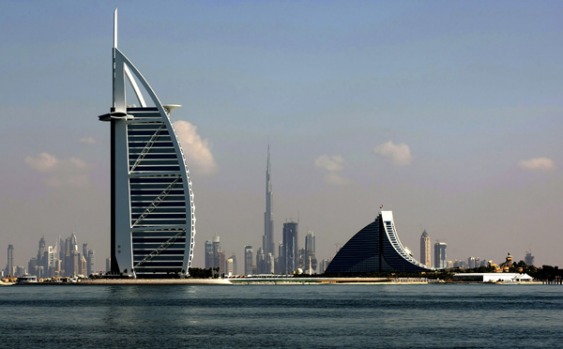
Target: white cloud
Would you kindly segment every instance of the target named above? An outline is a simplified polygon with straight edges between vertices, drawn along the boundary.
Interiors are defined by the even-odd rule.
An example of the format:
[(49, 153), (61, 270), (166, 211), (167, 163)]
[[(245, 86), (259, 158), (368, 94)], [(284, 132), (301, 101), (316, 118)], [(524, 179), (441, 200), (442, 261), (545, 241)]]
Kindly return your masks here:
[(340, 173), (344, 168), (344, 160), (342, 156), (338, 155), (331, 156), (323, 155), (319, 157), (314, 161), (315, 167), (319, 168), (325, 171), (325, 180), (328, 184), (335, 185), (343, 185), (348, 183), (349, 181), (340, 175)]
[(42, 172), (52, 172), (56, 167), (59, 161), (55, 156), (45, 152), (43, 152), (36, 157), (28, 156), (25, 158), (25, 162), (31, 167), (37, 171)]
[(545, 171), (543, 172), (549, 171), (555, 168), (555, 164), (553, 160), (549, 158), (545, 157), (539, 157), (523, 160), (518, 163), (519, 167), (526, 170), (535, 171)]
[(96, 139), (90, 136), (86, 137), (84, 137), (80, 139), (79, 138), (79, 142), (85, 144), (92, 145), (97, 143)]
[(62, 187), (66, 186), (73, 187), (86, 187), (90, 184), (88, 170), (91, 167), (83, 160), (76, 157), (72, 157), (68, 159), (59, 159), (54, 155), (44, 152), (35, 157), (29, 156), (25, 158), (25, 162), (33, 169), (37, 171), (49, 175), (44, 179), (44, 183), (48, 186), (53, 187)]
[(315, 160), (315, 165), (317, 168), (321, 168), (326, 170), (327, 171), (331, 172), (340, 171), (343, 169), (343, 164), (344, 160), (341, 155), (330, 156), (326, 155), (322, 155)]
[(391, 160), (395, 165), (402, 166), (408, 165), (412, 162), (412, 157), (409, 146), (403, 143), (399, 144), (396, 144), (391, 141), (387, 142), (379, 145), (374, 148), (375, 153), (387, 158)]
[(208, 141), (202, 138), (197, 132), (197, 127), (189, 122), (180, 120), (173, 123), (175, 131), (187, 160), (190, 169), (203, 174), (213, 174), (217, 172), (218, 167), (215, 161)]
[(87, 163), (83, 160), (79, 158), (73, 157), (72, 157), (68, 160), (70, 164), (70, 165), (77, 169), (87, 169), (88, 166)]

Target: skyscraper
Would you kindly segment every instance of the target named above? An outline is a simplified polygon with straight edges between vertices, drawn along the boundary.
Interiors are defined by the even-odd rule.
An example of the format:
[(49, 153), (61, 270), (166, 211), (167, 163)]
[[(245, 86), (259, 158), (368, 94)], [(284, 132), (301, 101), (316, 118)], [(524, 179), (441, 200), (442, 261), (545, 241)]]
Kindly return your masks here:
[(37, 256), (37, 260), (40, 261), (43, 259), (46, 251), (46, 243), (44, 237), (44, 236), (40, 239), (39, 243)]
[(478, 267), (479, 262), (479, 258), (478, 258), (471, 256), (469, 258), (468, 256), (467, 266), (469, 269), (473, 269)]
[(37, 260), (35, 276), (42, 277), (48, 276), (48, 253), (46, 243), (44, 237), (42, 237), (39, 242), (37, 257)]
[(273, 197), (271, 179), (270, 151), (269, 146), (268, 145), (266, 176), (266, 209), (264, 215), (264, 227), (263, 244), (262, 248), (265, 255), (269, 254), (270, 252), (273, 256), (275, 252), (274, 249), (275, 248), (273, 234), (273, 210), (272, 203)]
[(420, 241), (420, 262), (424, 265), (428, 267), (431, 267), (431, 240), (426, 230), (424, 230), (421, 236)]
[(254, 274), (254, 263), (253, 265), (254, 255), (252, 246), (246, 246), (244, 250), (245, 261), (244, 272), (245, 275), (249, 275)]
[(6, 268), (5, 273), (8, 276), (13, 276), (15, 275), (14, 264), (14, 246), (11, 244), (9, 244), (7, 250), (7, 264)]
[(225, 254), (221, 249), (220, 238), (219, 236), (215, 236), (212, 241), (208, 240), (205, 243), (205, 268), (218, 268), (218, 271), (213, 272), (220, 274), (225, 272), (226, 263)]
[(47, 256), (48, 262), (48, 273), (49, 277), (58, 276), (60, 275), (60, 270), (61, 264), (58, 253), (58, 241), (55, 246), (48, 246), (48, 258)]
[(315, 236), (313, 232), (308, 232), (305, 238), (305, 248), (304, 269), (307, 274), (312, 274), (316, 273), (317, 266), (317, 262), (315, 248)]
[(262, 247), (259, 247), (256, 253), (256, 266), (257, 270), (256, 273), (259, 274), (264, 274), (268, 272), (266, 272), (265, 261), (265, 257), (264, 252)]
[(87, 243), (83, 243), (82, 246), (82, 257), (83, 255), (86, 259), (88, 255), (88, 245)]
[(64, 246), (65, 246), (63, 263), (64, 275), (71, 276), (80, 274), (80, 265), (81, 261), (79, 249), (76, 235), (73, 232), (70, 237), (66, 238), (64, 242)]
[(534, 261), (535, 257), (532, 254), (531, 249), (530, 251), (526, 251), (525, 258), (525, 262), (527, 266), (531, 266), (534, 265)]
[(213, 242), (209, 240), (206, 240), (205, 243), (204, 248), (205, 248), (204, 252), (205, 260), (205, 264), (204, 264), (206, 269), (213, 268), (213, 255), (214, 257), (213, 250)]
[(291, 274), (297, 269), (298, 255), (298, 222), (286, 222), (283, 226), (283, 260), (284, 264), (282, 272), (284, 274)]
[(272, 253), (269, 253), (264, 256), (265, 258), (265, 266), (264, 264), (266, 274), (273, 274), (275, 271), (275, 259)]
[(238, 274), (238, 269), (236, 255), (232, 255), (226, 259), (225, 272), (229, 276)]
[(434, 246), (434, 267), (438, 269), (445, 269), (447, 266), (447, 261), (446, 252), (447, 244), (442, 242), (436, 242)]
[(88, 276), (92, 274), (95, 270), (95, 254), (94, 250), (88, 250), (87, 255), (87, 274)]
[(117, 47), (117, 9), (114, 15), (113, 65), (113, 104), (109, 113), (99, 116), (100, 121), (110, 122), (111, 139), (111, 273), (137, 277), (172, 277), (188, 275), (193, 253), (195, 230), (195, 219), (192, 186), (184, 155), (171, 123), (170, 112), (180, 105), (163, 105), (139, 70)]
[(221, 245), (220, 244), (220, 238), (219, 236), (215, 236), (212, 243), (213, 257), (213, 268), (219, 268), (219, 273), (223, 272), (225, 267), (224, 267), (223, 263), (224, 259), (224, 255), (222, 255)]
[(106, 272), (111, 272), (111, 258), (106, 258)]

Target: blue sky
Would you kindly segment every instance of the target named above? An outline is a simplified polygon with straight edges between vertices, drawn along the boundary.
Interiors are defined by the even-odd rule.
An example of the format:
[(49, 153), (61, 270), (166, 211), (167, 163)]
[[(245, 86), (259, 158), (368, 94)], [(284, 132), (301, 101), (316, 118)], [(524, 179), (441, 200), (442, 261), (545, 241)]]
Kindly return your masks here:
[(111, 57), (113, 9), (119, 7), (119, 47), (143, 73), (163, 102), (183, 104), (172, 119), (190, 123), (190, 132), (209, 153), (203, 161), (196, 152), (190, 158), (196, 203), (197, 227), (195, 265), (202, 265), (203, 242), (218, 234), (227, 253), (237, 253), (241, 265), (244, 245), (260, 246), (263, 227), (265, 165), (267, 145), (271, 147), (276, 240), (280, 240), (283, 221), (299, 218), (301, 237), (309, 230), (316, 232), (319, 258), (332, 258), (337, 244), (341, 245), (376, 216), (380, 205), (393, 210), (400, 238), (418, 257), (418, 238), (425, 228), (433, 240), (447, 241), (449, 259), (466, 259), (469, 255), (499, 261), (510, 251), (519, 260), (531, 248), (537, 263), (562, 265), (563, 219), (562, 214), (563, 48), (562, 2), (555, 1), (416, 1), (182, 2), (113, 1), (83, 2), (4, 1), (0, 3), (0, 70), (1, 160), (0, 183), (0, 263), (4, 263), (7, 243), (15, 244), (17, 264), (25, 264), (36, 252), (38, 240), (43, 234), (51, 245), (58, 236), (76, 235), (96, 250), (99, 266), (109, 254), (109, 128), (96, 117), (108, 111), (111, 101)]

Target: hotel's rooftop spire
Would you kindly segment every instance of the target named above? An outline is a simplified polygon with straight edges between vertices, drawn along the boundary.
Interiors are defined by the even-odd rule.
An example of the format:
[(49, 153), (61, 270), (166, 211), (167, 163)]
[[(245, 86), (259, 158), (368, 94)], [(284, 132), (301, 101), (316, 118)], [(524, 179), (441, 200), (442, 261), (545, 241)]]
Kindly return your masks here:
[(114, 11), (114, 26), (113, 31), (114, 37), (113, 44), (113, 48), (117, 48), (118, 46), (118, 11), (117, 7)]

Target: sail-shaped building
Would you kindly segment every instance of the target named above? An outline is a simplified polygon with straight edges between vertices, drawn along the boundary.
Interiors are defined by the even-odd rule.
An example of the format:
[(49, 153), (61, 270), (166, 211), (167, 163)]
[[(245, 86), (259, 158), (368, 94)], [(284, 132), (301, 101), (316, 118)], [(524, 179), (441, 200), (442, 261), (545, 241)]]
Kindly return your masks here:
[(180, 105), (163, 105), (141, 72), (117, 47), (117, 8), (114, 14), (113, 75), (113, 104), (109, 113), (99, 116), (100, 120), (110, 123), (111, 130), (111, 274), (133, 277), (183, 277), (188, 276), (194, 249), (195, 219), (192, 187), (184, 155), (169, 117), (172, 110)]
[(397, 272), (414, 273), (429, 271), (434, 270), (426, 266), (416, 260), (402, 244), (396, 230), (392, 211), (381, 211), (373, 223), (369, 224), (353, 236), (340, 250), (326, 269), (325, 274), (351, 274)]

